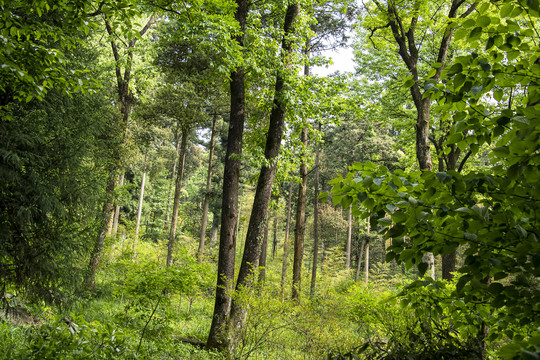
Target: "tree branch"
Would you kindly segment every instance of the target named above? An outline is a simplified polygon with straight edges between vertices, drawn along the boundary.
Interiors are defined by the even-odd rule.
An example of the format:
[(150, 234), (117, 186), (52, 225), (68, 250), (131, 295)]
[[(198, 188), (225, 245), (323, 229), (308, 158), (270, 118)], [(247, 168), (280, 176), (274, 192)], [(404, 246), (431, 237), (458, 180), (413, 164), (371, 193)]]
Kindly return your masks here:
[(472, 152), (470, 149), (462, 160), (458, 168), (458, 171), (460, 174), (463, 168), (465, 163), (471, 155), (472, 153)]

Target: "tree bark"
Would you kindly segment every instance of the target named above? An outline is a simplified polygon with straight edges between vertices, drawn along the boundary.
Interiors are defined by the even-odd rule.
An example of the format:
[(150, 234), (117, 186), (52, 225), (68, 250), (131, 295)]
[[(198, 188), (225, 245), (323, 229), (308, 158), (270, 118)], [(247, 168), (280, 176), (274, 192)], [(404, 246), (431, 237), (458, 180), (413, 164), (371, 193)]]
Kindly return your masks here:
[(175, 241), (176, 229), (178, 218), (178, 213), (180, 202), (182, 184), (184, 169), (184, 164), (186, 152), (187, 144), (187, 139), (189, 131), (188, 127), (182, 129), (182, 136), (180, 154), (178, 162), (178, 168), (173, 206), (171, 223), (166, 264), (167, 267), (171, 267), (174, 250)]
[[(265, 165), (261, 168), (256, 190), (246, 238), (243, 257), (238, 276), (236, 291), (252, 288), (252, 274), (257, 269), (261, 245), (261, 234), (267, 214), (277, 166), (277, 162), (285, 123), (285, 105), (282, 100), (285, 89), (285, 79), (280, 71), (276, 77), (274, 105), (270, 115), (270, 120), (265, 149)], [(238, 339), (238, 333), (244, 326), (247, 314), (247, 307), (240, 299), (233, 299), (231, 306), (229, 337), (230, 341), (229, 346), (230, 353), (234, 352)], [(287, 36), (292, 32), (294, 22), (300, 10), (299, 4), (294, 4), (287, 7), (284, 25), (284, 35), (282, 43), (282, 54), (286, 67), (290, 67), (287, 58), (292, 51), (292, 44)]]
[(212, 168), (214, 148), (215, 136), (215, 131), (217, 116), (217, 114), (214, 114), (211, 131), (211, 137), (209, 147), (209, 155), (207, 175), (207, 179), (205, 191), (205, 195), (203, 208), (203, 212), (199, 245), (197, 256), (199, 263), (202, 263), (204, 254), (205, 242), (206, 231), (207, 227), (208, 215), (208, 210), (210, 201), (210, 197), (212, 174)]
[(289, 186), (289, 190), (287, 208), (287, 218), (286, 222), (285, 235), (283, 245), (283, 258), (282, 263), (281, 286), (281, 294), (280, 294), (282, 301), (284, 298), (284, 291), (286, 279), (287, 267), (288, 263), (289, 245), (289, 237), (291, 218), (292, 193), (293, 191), (293, 181), (290, 181)]
[[(314, 236), (314, 243), (312, 267), (312, 271), (310, 291), (310, 296), (313, 297), (315, 293), (317, 271), (318, 261), (318, 252), (319, 242), (318, 227), (319, 205), (318, 199), (319, 193), (319, 156), (320, 146), (317, 142), (316, 149), (315, 159), (314, 190), (314, 222), (313, 226)], [(321, 130), (321, 125), (319, 121), (318, 127), (319, 133)]]
[[(222, 350), (227, 349), (228, 344), (227, 327), (230, 310), (232, 288), (234, 276), (237, 231), (238, 205), (238, 190), (241, 162), (243, 134), (245, 117), (245, 95), (244, 72), (243, 67), (239, 67), (231, 74), (230, 89), (230, 115), (226, 156), (223, 180), (222, 207), (218, 267), (215, 302), (212, 322), (207, 341), (207, 347)], [(243, 47), (244, 36), (248, 11), (248, 0), (236, 0), (237, 5), (235, 17), (240, 26), (240, 34), (232, 39)]]
[(135, 231), (135, 236), (133, 246), (133, 256), (135, 259), (139, 232), (141, 216), (142, 214), (142, 210), (144, 195), (146, 176), (147, 171), (146, 170), (146, 166), (148, 158), (148, 154), (145, 154), (144, 163), (144, 168), (142, 176), (141, 183), (139, 199), (137, 217)]
[[(298, 300), (301, 292), (301, 274), (304, 251), (305, 225), (306, 200), (307, 188), (307, 176), (308, 172), (305, 158), (306, 154), (304, 152), (303, 157), (304, 159), (300, 167), (300, 173), (301, 183), (299, 187), (297, 203), (294, 252), (293, 272), (292, 287), (292, 299)], [(308, 131), (307, 127), (303, 127), (301, 134), (301, 141), (305, 149), (307, 147), (308, 135)]]

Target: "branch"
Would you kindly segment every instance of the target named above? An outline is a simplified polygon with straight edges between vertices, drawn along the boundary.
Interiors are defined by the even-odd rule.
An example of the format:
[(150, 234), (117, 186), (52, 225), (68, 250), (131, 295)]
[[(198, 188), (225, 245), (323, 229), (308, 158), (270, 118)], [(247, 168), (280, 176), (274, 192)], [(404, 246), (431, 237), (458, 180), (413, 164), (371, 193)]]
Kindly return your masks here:
[[(155, 21), (155, 17), (156, 16), (152, 15), (146, 24), (143, 28), (143, 29), (139, 31), (140, 36), (142, 37), (149, 29)], [(132, 49), (138, 40), (138, 38), (136, 37), (129, 43), (129, 47)]]
[(458, 168), (458, 171), (460, 174), (463, 168), (465, 163), (471, 155), (472, 153), (472, 152), (470, 149), (468, 152), (462, 160)]
[(105, 16), (105, 23), (106, 29), (108, 33), (111, 38), (111, 46), (113, 51), (113, 55), (115, 60), (115, 69), (117, 80), (118, 85), (118, 89), (120, 89), (122, 85), (123, 80), (122, 78), (121, 71), (119, 63), (120, 61), (120, 57), (118, 49), (116, 44), (113, 38), (114, 33), (107, 18)]
[(105, 1), (101, 1), (103, 2), (100, 2), (98, 7), (94, 12), (87, 14), (84, 15), (87, 17), (93, 17), (101, 14), (102, 12), (102, 8), (105, 3)]
[[(450, 44), (453, 34), (455, 27), (451, 27), (449, 25), (444, 34), (441, 41), (437, 58), (438, 63), (443, 64), (437, 70), (435, 74), (431, 79), (438, 81), (445, 66), (446, 61)], [(448, 15), (448, 18), (451, 19), (456, 18), (458, 9), (466, 0), (454, 0)], [(474, 2), (459, 18), (464, 18), (474, 11), (479, 2)]]

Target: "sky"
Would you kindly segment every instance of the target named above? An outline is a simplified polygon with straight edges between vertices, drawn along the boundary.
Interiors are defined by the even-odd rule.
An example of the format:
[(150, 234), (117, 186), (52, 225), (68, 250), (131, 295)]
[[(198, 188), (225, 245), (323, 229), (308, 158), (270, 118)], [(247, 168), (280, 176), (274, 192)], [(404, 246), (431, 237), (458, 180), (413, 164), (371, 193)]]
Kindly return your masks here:
[(353, 59), (354, 59), (353, 50), (351, 46), (347, 46), (349, 47), (337, 49), (336, 51), (330, 51), (323, 54), (326, 57), (332, 59), (333, 64), (328, 66), (328, 68), (316, 66), (312, 72), (320, 76), (326, 76), (339, 70), (341, 73), (350, 72), (354, 72), (354, 67), (355, 65)]

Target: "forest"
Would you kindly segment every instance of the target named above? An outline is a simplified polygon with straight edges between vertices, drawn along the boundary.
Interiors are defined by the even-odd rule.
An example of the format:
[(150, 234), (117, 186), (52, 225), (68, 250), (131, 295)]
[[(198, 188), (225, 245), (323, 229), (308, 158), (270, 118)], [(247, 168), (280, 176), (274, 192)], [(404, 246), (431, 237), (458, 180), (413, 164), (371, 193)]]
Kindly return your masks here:
[[(0, 359), (464, 359), (540, 359), (540, 0), (0, 0)], [(355, 68), (339, 67), (349, 48)]]

